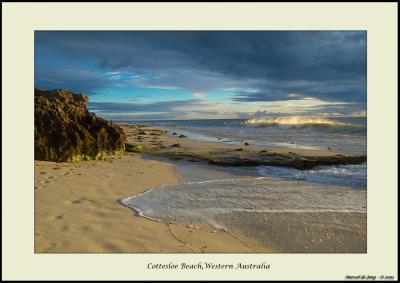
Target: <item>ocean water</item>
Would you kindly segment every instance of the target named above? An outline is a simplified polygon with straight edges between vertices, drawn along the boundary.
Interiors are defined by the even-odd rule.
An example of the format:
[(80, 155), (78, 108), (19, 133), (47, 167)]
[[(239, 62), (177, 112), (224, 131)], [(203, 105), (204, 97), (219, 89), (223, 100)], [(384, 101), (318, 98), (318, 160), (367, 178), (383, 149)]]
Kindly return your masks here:
[[(227, 167), (200, 165), (195, 163), (185, 164), (181, 163), (177, 166), (193, 181), (153, 188), (141, 194), (123, 199), (122, 203), (137, 211), (139, 215), (153, 220), (195, 225), (206, 225), (229, 232), (252, 238), (279, 252), (324, 252), (355, 253), (366, 252), (366, 214), (367, 164), (354, 165), (320, 166), (307, 170), (270, 166), (246, 167)], [(267, 118), (243, 120), (196, 120), (174, 121), (147, 121), (138, 123), (162, 127), (168, 130), (169, 135), (174, 132), (185, 135), (191, 139), (242, 145), (246, 141), (259, 146), (288, 147), (319, 149), (332, 149), (354, 154), (366, 154), (366, 118), (310, 119), (303, 117), (285, 119)], [(234, 178), (226, 177), (233, 173)]]
[(336, 185), (356, 189), (366, 189), (367, 185), (367, 162), (357, 165), (348, 165), (326, 166), (318, 166), (312, 169), (304, 170), (298, 170), (293, 168), (289, 168), (272, 166), (262, 166), (258, 167), (258, 172), (263, 176), (279, 178), (289, 180), (300, 180), (313, 183)]
[(366, 191), (348, 189), (332, 186), (325, 186), (299, 181), (286, 181), (279, 179), (263, 177), (253, 178), (229, 179), (198, 182), (190, 182), (173, 185), (165, 185), (122, 200), (123, 204), (136, 210), (141, 216), (160, 221), (194, 225), (206, 225), (229, 232), (235, 231), (248, 237), (254, 238), (279, 252), (364, 252), (366, 248)]
[(195, 120), (141, 121), (140, 123), (166, 128), (169, 134), (175, 132), (186, 135), (190, 139), (206, 141), (210, 141), (240, 145), (247, 142), (257, 146), (282, 147), (326, 150), (330, 149), (353, 154), (366, 154), (367, 121), (365, 117), (323, 118), (307, 117), (265, 118), (241, 119)]
[[(348, 154), (366, 154), (367, 121), (365, 117), (329, 118), (317, 117), (281, 117), (275, 118), (265, 117), (249, 119), (189, 120), (143, 121), (139, 123), (166, 128), (170, 136), (174, 133), (183, 134), (189, 139), (218, 142), (238, 145), (242, 145), (246, 142), (263, 147), (283, 147), (326, 150), (330, 149), (341, 151)], [(268, 166), (262, 166), (251, 169), (257, 171), (254, 175), (278, 178), (286, 180), (299, 180), (316, 183), (341, 186), (359, 189), (366, 189), (367, 183), (367, 163), (357, 165), (321, 166), (308, 170), (299, 170), (291, 168)]]
[(256, 178), (240, 178), (194, 182), (188, 182), (179, 184), (165, 185), (147, 191), (139, 195), (127, 198), (122, 201), (124, 204), (135, 207), (139, 213), (151, 218), (174, 222), (179, 218), (190, 222), (205, 218), (217, 229), (225, 227), (214, 220), (214, 214), (222, 214), (234, 211), (244, 212), (253, 211), (269, 213), (353, 212), (366, 213), (366, 191), (350, 190), (339, 187), (331, 186), (322, 187), (317, 185), (299, 181), (286, 181), (264, 177)]

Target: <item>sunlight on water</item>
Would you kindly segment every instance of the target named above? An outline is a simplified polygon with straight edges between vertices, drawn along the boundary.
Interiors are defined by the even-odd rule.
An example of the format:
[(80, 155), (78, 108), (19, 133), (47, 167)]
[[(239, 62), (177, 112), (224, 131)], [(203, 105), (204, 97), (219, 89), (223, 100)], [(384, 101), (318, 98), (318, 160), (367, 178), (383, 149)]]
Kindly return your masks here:
[(250, 124), (273, 125), (296, 125), (315, 124), (338, 125), (350, 125), (352, 124), (338, 122), (336, 121), (321, 117), (303, 116), (291, 116), (289, 117), (269, 117), (253, 118), (246, 121), (245, 120), (245, 124)]

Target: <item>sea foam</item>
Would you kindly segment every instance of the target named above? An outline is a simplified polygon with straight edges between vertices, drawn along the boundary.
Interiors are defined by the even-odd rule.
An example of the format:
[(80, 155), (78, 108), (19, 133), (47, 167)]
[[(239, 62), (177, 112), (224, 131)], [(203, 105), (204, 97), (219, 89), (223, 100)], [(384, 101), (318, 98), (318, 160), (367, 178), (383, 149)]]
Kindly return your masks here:
[(330, 186), (319, 185), (298, 181), (287, 181), (263, 177), (256, 178), (230, 179), (167, 185), (151, 189), (142, 194), (123, 199), (123, 204), (134, 209), (140, 215), (147, 218), (168, 223), (177, 223), (193, 227), (193, 225), (208, 226), (231, 233), (243, 235), (257, 240), (277, 251), (286, 252), (366, 252), (366, 191)]

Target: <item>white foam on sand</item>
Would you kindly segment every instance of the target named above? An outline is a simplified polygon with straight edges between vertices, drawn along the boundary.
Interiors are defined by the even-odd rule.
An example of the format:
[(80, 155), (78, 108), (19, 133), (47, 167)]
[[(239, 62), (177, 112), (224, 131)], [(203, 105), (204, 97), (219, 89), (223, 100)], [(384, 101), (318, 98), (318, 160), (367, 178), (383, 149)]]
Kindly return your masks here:
[(183, 184), (165, 185), (147, 191), (139, 195), (133, 196), (122, 200), (123, 204), (132, 208), (139, 212), (142, 216), (163, 221), (194, 222), (223, 226), (223, 223), (217, 223), (214, 216), (224, 214), (228, 215), (233, 212), (294, 213), (314, 213), (331, 212), (346, 213), (350, 212), (361, 213), (366, 213), (366, 192), (331, 186), (324, 186), (298, 181), (286, 181), (262, 177), (257, 178), (232, 179), (182, 183)]
[(141, 194), (123, 199), (123, 204), (134, 209), (140, 215), (149, 219), (169, 223), (208, 225), (217, 229), (223, 229), (227, 231), (239, 231), (244, 235), (251, 237), (281, 252), (366, 252), (366, 220), (367, 204), (366, 191), (328, 185), (310, 183), (301, 181), (292, 181), (263, 177), (250, 178), (216, 180), (166, 185), (151, 189)]

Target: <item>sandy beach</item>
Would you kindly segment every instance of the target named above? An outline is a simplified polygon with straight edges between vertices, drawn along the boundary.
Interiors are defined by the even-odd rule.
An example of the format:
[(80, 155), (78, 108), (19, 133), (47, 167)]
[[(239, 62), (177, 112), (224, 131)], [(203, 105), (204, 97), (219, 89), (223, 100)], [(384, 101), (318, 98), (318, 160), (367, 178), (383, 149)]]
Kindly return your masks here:
[(145, 160), (138, 154), (128, 154), (121, 156), (108, 157), (106, 161), (88, 161), (72, 163), (60, 163), (41, 161), (35, 161), (35, 253), (42, 253), (197, 253), (240, 252), (244, 253), (265, 252), (272, 251), (254, 240), (232, 232), (226, 232), (205, 227), (188, 227), (176, 224), (169, 224), (152, 221), (136, 215), (130, 208), (122, 206), (118, 201), (122, 198), (138, 194), (150, 188), (165, 184), (172, 184), (180, 181), (180, 177), (174, 171), (172, 165), (154, 160)]
[[(236, 151), (237, 146), (213, 142), (196, 141), (167, 135), (163, 129), (140, 126), (122, 126), (127, 136), (127, 142), (134, 145), (133, 152), (127, 152), (121, 156), (109, 156), (104, 160), (96, 160), (76, 162), (59, 162), (35, 161), (35, 252), (40, 253), (222, 253), (233, 252), (237, 253), (276, 252), (283, 251), (280, 242), (265, 240), (270, 236), (252, 237), (253, 232), (230, 229), (216, 229), (209, 226), (189, 225), (154, 221), (142, 217), (129, 207), (122, 205), (121, 200), (141, 193), (149, 189), (168, 184), (176, 184), (188, 181), (197, 181), (252, 177), (245, 171), (233, 174), (230, 170), (221, 170), (222, 166), (208, 165), (204, 162), (195, 162), (192, 156), (209, 158), (210, 154), (223, 152), (228, 159), (231, 154), (240, 154), (239, 160), (258, 153), (261, 149), (250, 145), (244, 147), (242, 151)], [(294, 154), (298, 156), (330, 156), (341, 153), (326, 151), (281, 149), (268, 148), (264, 151), (273, 154), (277, 153), (287, 156)], [(285, 235), (286, 224), (297, 220), (282, 221), (277, 218), (261, 230), (271, 229)], [(350, 243), (343, 251), (364, 251), (363, 241)], [(364, 215), (349, 215), (350, 219), (354, 217), (362, 228), (365, 223)], [(352, 233), (344, 237), (340, 231), (340, 236), (347, 241), (352, 241)], [(315, 251), (324, 251), (326, 247), (315, 247)], [(316, 241), (309, 235), (303, 235), (309, 240)], [(271, 178), (271, 185), (279, 182)], [(313, 215), (307, 222), (316, 219)], [(355, 238), (364, 237), (361, 227), (361, 235)], [(263, 223), (263, 216), (258, 223)], [(186, 176), (181, 176), (179, 171)]]

